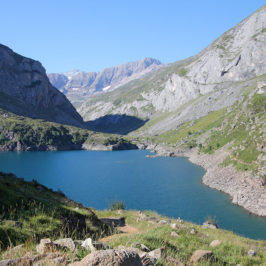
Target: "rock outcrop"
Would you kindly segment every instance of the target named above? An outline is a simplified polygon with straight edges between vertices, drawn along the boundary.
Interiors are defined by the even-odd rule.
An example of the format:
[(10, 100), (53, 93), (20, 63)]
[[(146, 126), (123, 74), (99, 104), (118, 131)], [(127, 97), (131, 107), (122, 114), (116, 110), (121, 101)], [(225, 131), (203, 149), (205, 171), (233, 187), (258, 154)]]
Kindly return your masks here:
[(79, 262), (77, 262), (73, 264), (70, 265), (74, 266), (95, 265), (102, 266), (110, 265), (117, 266), (141, 266), (143, 265), (139, 256), (134, 250), (130, 249), (119, 249), (115, 250), (111, 249), (109, 250), (104, 250), (96, 251), (90, 254), (84, 258)]
[(73, 125), (81, 127), (84, 126), (82, 118), (64, 95), (51, 85), (43, 67), (39, 62), (22, 56), (14, 52), (9, 48), (3, 45), (0, 45), (0, 108), (4, 109), (13, 113), (24, 116), (34, 118), (38, 118), (59, 123)]

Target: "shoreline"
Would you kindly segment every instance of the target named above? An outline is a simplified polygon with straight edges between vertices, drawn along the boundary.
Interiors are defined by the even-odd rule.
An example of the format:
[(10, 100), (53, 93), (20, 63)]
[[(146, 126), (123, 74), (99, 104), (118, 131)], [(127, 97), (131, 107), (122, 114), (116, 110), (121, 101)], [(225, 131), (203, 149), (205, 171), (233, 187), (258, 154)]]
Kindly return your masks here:
[[(190, 162), (204, 168), (206, 172), (202, 178), (202, 183), (211, 188), (227, 194), (230, 198), (231, 202), (243, 208), (250, 213), (259, 216), (266, 217), (266, 190), (262, 184), (262, 181), (258, 178), (254, 177), (250, 172), (242, 172), (238, 171), (232, 166), (228, 166), (224, 167), (220, 166), (228, 154), (225, 148), (223, 148), (213, 154), (198, 154), (196, 150), (194, 149), (188, 151), (176, 150), (174, 148), (155, 144), (139, 144), (133, 147), (136, 149), (148, 150), (157, 154), (146, 156), (150, 158), (157, 157), (187, 157)], [(124, 150), (131, 149), (128, 147), (116, 147), (114, 150), (113, 145), (108, 146), (96, 144), (88, 144), (81, 147), (67, 147), (71, 149), (57, 149), (53, 147), (45, 151), (74, 150), (81, 150), (104, 151)]]
[(262, 217), (266, 217), (266, 190), (263, 185), (261, 180), (259, 178), (255, 177), (249, 172), (242, 172), (238, 171), (232, 166), (221, 167), (220, 165), (228, 155), (228, 152), (223, 148), (213, 154), (198, 154), (195, 149), (188, 151), (175, 151), (174, 148), (157, 145), (147, 145), (146, 149), (147, 149), (157, 154), (148, 157), (170, 157), (174, 156), (179, 157), (187, 157), (190, 162), (204, 168), (206, 172), (202, 178), (202, 183), (211, 188), (227, 194), (230, 198), (231, 202), (243, 208), (250, 213)]

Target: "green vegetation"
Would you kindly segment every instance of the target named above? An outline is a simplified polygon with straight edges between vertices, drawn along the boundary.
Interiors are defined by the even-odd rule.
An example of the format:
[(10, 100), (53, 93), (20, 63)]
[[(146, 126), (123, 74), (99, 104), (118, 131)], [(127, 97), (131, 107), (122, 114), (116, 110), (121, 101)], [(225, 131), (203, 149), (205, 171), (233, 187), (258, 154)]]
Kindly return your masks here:
[(189, 71), (185, 68), (180, 68), (178, 72), (178, 75), (182, 77), (186, 76), (186, 75), (188, 72)]
[(111, 204), (109, 209), (112, 211), (119, 210), (124, 210), (125, 208), (125, 203), (122, 201), (118, 201), (118, 200), (116, 201)]
[(226, 109), (221, 109), (221, 110), (213, 112), (192, 122), (188, 122), (182, 125), (177, 129), (175, 130), (169, 131), (158, 136), (157, 140), (158, 142), (162, 142), (170, 144), (175, 144), (178, 142), (184, 141), (188, 142), (192, 142), (194, 143), (197, 137), (220, 124), (226, 113)]
[(71, 126), (63, 125), (38, 119), (33, 119), (15, 115), (0, 109), (0, 145), (10, 150), (17, 148), (19, 146), (23, 150), (47, 150), (49, 147), (55, 149), (81, 149), (83, 144), (98, 144), (107, 145), (120, 144), (126, 141), (119, 135), (105, 134), (91, 131)]
[(54, 239), (60, 237), (71, 237), (74, 239), (86, 238), (86, 236), (98, 237), (102, 234), (106, 234), (109, 230), (97, 217), (92, 210), (66, 198), (61, 192), (55, 192), (40, 184), (36, 181), (28, 182), (18, 178), (11, 174), (0, 173), (0, 207), (0, 249), (6, 249), (8, 246), (17, 245), (25, 242), (38, 243), (40, 239), (48, 237)]
[[(168, 256), (178, 260), (187, 265), (188, 265), (189, 260), (194, 251), (199, 249), (210, 250), (214, 253), (216, 263), (211, 265), (234, 265), (238, 264), (245, 265), (258, 265), (263, 264), (266, 260), (266, 248), (265, 241), (255, 241), (238, 236), (231, 232), (225, 230), (215, 229), (205, 229), (198, 225), (192, 223), (186, 222), (181, 223), (178, 229), (172, 229), (169, 224), (167, 225), (163, 225), (145, 220), (139, 220), (139, 214), (135, 211), (124, 211), (123, 214), (126, 219), (126, 223), (130, 226), (136, 229), (137, 232), (125, 234), (117, 234), (107, 240), (107, 244), (114, 248), (116, 248), (122, 245), (127, 247), (138, 246), (140, 243), (145, 245), (151, 250), (164, 247)], [(173, 223), (179, 223), (175, 220), (166, 217), (161, 217), (156, 213), (149, 211), (145, 211), (144, 214), (149, 217), (152, 217), (159, 220), (167, 220)], [(118, 211), (96, 211), (96, 214), (100, 217), (119, 217)], [(210, 243), (215, 239), (219, 239), (222, 243), (217, 247), (209, 247)], [(247, 253), (249, 249), (254, 249), (258, 254), (254, 257), (249, 257)], [(155, 265), (173, 265), (167, 262), (167, 259), (162, 259)], [(172, 237), (170, 233), (174, 231), (177, 233), (178, 237)], [(189, 232), (193, 229), (197, 232), (193, 235)], [(210, 265), (206, 261), (202, 265)]]
[(264, 139), (263, 130), (263, 126), (266, 116), (265, 112), (266, 100), (266, 96), (262, 94), (255, 94), (251, 99), (247, 99), (247, 104), (241, 103), (236, 103), (233, 110), (227, 114), (221, 125), (214, 131), (211, 134), (207, 139), (201, 149), (202, 152), (212, 153), (218, 149), (228, 144), (230, 145), (231, 149), (230, 155), (223, 164), (224, 166), (232, 164), (239, 170), (251, 170), (257, 172), (259, 165), (257, 161), (258, 155), (260, 154), (258, 147)]
[(255, 40), (257, 40), (257, 37), (262, 34), (266, 32), (266, 28), (263, 28), (261, 31), (253, 35), (252, 38)]

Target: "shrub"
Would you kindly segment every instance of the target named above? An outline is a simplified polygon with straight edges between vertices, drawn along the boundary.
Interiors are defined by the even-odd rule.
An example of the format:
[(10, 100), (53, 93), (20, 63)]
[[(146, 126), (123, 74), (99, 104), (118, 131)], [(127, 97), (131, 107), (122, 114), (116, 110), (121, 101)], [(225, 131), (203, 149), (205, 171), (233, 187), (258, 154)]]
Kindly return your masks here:
[(110, 205), (110, 209), (111, 211), (118, 210), (123, 210), (125, 209), (125, 205), (123, 201), (115, 201)]

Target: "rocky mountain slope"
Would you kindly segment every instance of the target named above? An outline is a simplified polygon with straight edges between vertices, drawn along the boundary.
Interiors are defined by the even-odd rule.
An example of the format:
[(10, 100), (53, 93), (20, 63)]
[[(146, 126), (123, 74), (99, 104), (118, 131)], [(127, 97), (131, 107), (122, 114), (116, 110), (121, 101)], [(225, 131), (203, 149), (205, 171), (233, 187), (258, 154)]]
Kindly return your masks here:
[(83, 126), (83, 120), (72, 105), (64, 95), (51, 85), (43, 67), (39, 62), (22, 56), (14, 52), (4, 45), (0, 45), (0, 107), (16, 114), (34, 118), (39, 118), (59, 123), (79, 126)]
[(62, 92), (76, 105), (83, 101), (90, 96), (102, 92), (111, 91), (124, 84), (132, 80), (137, 79), (145, 75), (158, 69), (162, 65), (160, 61), (152, 58), (145, 58), (136, 62), (132, 62), (104, 69), (97, 73), (95, 72), (86, 72), (75, 70), (70, 72), (62, 73), (52, 73), (48, 74), (51, 83)]
[[(107, 114), (123, 114), (134, 115), (143, 118), (151, 118), (156, 114), (164, 112), (174, 112), (179, 113), (178, 109), (190, 101), (198, 99), (203, 96), (212, 95), (221, 95), (224, 100), (221, 107), (216, 103), (210, 105), (199, 112), (194, 113), (195, 116), (201, 116), (206, 114), (214, 109), (219, 109), (225, 105), (230, 105), (234, 102), (239, 99), (238, 88), (240, 83), (260, 75), (266, 73), (265, 54), (266, 56), (266, 5), (242, 21), (236, 26), (226, 32), (200, 53), (188, 59), (158, 70), (140, 79), (128, 83), (112, 92), (90, 98), (77, 109), (85, 120), (92, 120)], [(178, 127), (178, 123), (173, 123), (172, 128)]]
[[(111, 117), (120, 114), (125, 114), (138, 117), (147, 122), (137, 130), (132, 131), (129, 135), (140, 143), (140, 147), (150, 149), (162, 155), (171, 156), (186, 156), (206, 169), (207, 172), (202, 181), (209, 186), (229, 194), (233, 202), (258, 215), (266, 216), (266, 171), (265, 167), (266, 159), (266, 133), (265, 128), (266, 112), (266, 5), (225, 33), (200, 53), (183, 61), (178, 62), (149, 74), (141, 79), (130, 82), (112, 92), (92, 97), (77, 109), (85, 120), (93, 120), (98, 121), (100, 116)], [(106, 125), (115, 128), (111, 121), (105, 121)]]

